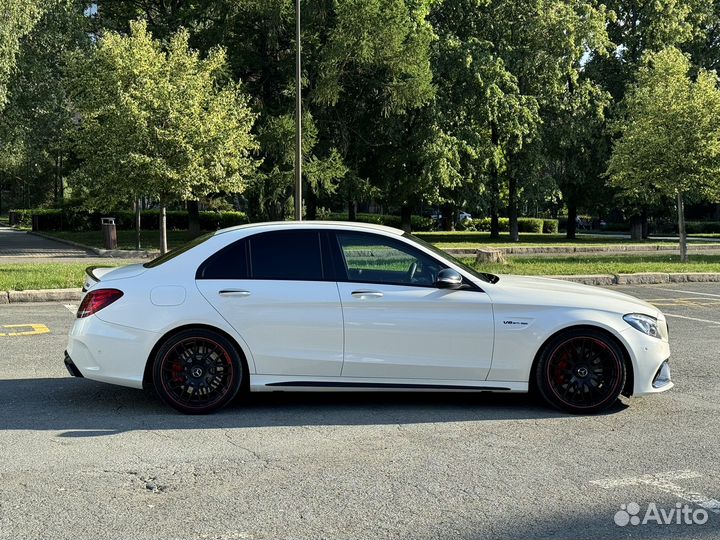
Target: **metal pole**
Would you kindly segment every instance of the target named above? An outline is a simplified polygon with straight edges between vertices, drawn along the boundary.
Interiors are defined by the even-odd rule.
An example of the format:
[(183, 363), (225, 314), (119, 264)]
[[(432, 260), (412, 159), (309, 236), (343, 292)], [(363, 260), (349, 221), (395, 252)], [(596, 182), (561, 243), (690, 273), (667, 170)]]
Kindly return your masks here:
[(295, 218), (298, 222), (302, 220), (302, 119), (301, 80), (302, 76), (301, 67), (301, 31), (300, 8), (300, 0), (296, 0), (295, 4), (296, 12), (296, 131), (295, 144), (296, 148), (295, 163)]

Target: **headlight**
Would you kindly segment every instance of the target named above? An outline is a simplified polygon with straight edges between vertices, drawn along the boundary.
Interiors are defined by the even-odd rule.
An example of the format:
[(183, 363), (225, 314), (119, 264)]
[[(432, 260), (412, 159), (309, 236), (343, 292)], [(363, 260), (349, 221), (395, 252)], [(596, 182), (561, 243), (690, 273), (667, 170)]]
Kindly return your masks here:
[(658, 323), (658, 319), (654, 317), (637, 313), (623, 315), (623, 319), (634, 328), (645, 334), (662, 340), (662, 334)]

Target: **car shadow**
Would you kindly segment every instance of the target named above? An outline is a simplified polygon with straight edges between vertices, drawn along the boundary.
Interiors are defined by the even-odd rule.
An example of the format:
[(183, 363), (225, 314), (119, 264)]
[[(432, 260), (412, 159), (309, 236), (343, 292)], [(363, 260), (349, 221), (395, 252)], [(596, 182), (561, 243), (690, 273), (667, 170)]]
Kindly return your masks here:
[[(307, 426), (407, 424), (567, 418), (583, 421), (586, 417), (569, 415), (548, 407), (535, 397), (525, 394), (427, 392), (297, 393), (259, 393), (242, 396), (218, 413), (204, 416), (186, 416), (174, 411), (149, 392), (68, 377), (0, 380), (0, 430), (43, 430), (60, 431), (63, 437), (82, 437), (106, 435), (138, 430), (157, 430)], [(619, 401), (603, 414), (616, 414), (628, 407)]]

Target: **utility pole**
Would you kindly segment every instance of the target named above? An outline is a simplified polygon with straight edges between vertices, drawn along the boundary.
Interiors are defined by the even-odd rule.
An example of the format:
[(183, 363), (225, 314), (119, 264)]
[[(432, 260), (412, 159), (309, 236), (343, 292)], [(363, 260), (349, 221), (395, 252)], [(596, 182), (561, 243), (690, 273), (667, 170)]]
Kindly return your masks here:
[(295, 4), (296, 12), (296, 118), (295, 149), (296, 153), (295, 158), (295, 220), (302, 221), (302, 102), (301, 87), (302, 83), (301, 60), (301, 30), (300, 7), (300, 0), (296, 0)]

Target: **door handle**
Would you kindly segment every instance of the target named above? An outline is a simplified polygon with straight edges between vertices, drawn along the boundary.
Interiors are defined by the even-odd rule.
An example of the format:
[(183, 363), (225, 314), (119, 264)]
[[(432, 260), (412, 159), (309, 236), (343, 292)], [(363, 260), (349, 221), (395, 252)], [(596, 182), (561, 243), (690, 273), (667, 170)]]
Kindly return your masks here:
[(361, 299), (370, 298), (380, 298), (384, 296), (383, 292), (371, 290), (359, 290), (357, 291), (353, 291), (351, 294), (353, 297)]
[(246, 297), (251, 295), (250, 291), (239, 289), (224, 289), (219, 291), (218, 290), (218, 294), (224, 296), (229, 296)]

